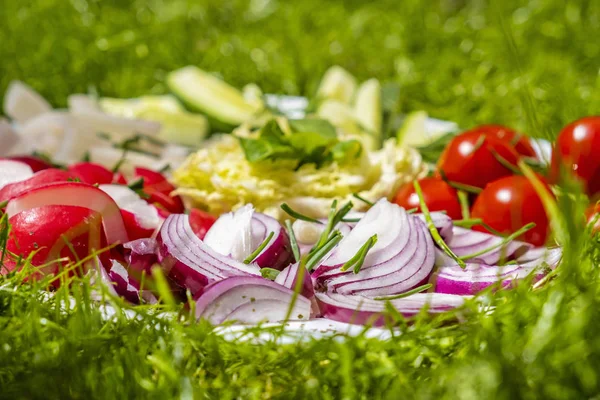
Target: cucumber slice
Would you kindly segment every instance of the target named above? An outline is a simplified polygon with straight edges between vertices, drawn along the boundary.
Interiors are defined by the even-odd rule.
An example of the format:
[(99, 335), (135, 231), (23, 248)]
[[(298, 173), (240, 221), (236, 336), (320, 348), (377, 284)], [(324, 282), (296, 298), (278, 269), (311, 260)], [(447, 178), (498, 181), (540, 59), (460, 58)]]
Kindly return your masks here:
[(339, 101), (343, 103), (350, 104), (354, 96), (357, 84), (354, 76), (340, 66), (332, 66), (327, 70), (322, 79), (317, 92), (317, 98), (322, 99), (330, 99)]
[(362, 131), (354, 116), (354, 112), (351, 106), (335, 100), (324, 100), (319, 107), (317, 111), (317, 115), (322, 118), (327, 120), (343, 131), (349, 134), (360, 134)]
[(204, 116), (200, 114), (196, 114), (185, 111), (172, 112), (158, 107), (147, 107), (143, 112), (139, 113), (138, 118), (161, 122), (162, 126), (157, 138), (169, 143), (174, 143), (187, 146), (197, 147), (208, 134), (210, 130), (208, 119)]
[(206, 114), (212, 119), (227, 125), (237, 126), (252, 119), (262, 108), (262, 101), (260, 106), (247, 102), (240, 91), (225, 82), (194, 66), (188, 66), (170, 73), (167, 78), (167, 83), (171, 91), (191, 107)]
[(205, 116), (187, 112), (175, 97), (170, 95), (163, 96), (144, 96), (134, 99), (103, 98), (99, 102), (103, 111), (109, 114), (117, 116), (160, 122), (161, 128), (157, 137), (166, 142), (190, 146), (198, 146), (210, 131), (209, 122)]
[(433, 139), (428, 133), (425, 126), (426, 121), (428, 117), (427, 113), (424, 111), (416, 111), (407, 115), (404, 120), (396, 135), (398, 144), (401, 145), (416, 147), (430, 143)]
[(383, 116), (382, 105), (382, 91), (380, 82), (376, 79), (372, 78), (361, 84), (357, 91), (354, 107), (355, 117), (362, 126), (365, 129), (375, 136), (380, 138), (382, 130), (382, 120)]

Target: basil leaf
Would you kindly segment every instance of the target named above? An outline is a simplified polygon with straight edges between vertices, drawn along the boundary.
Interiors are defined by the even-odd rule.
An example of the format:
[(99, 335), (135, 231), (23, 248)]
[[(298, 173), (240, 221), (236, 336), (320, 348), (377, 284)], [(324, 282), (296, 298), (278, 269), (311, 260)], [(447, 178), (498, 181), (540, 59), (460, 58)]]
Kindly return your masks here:
[(326, 138), (335, 139), (337, 136), (335, 127), (328, 121), (323, 119), (309, 118), (305, 119), (291, 119), (288, 121), (291, 129), (295, 133), (314, 133)]

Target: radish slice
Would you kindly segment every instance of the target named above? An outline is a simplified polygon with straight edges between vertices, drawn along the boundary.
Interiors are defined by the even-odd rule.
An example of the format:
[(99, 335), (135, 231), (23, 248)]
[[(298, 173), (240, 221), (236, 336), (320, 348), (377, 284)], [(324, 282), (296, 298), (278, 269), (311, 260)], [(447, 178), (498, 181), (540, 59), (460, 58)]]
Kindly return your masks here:
[[(274, 282), (284, 286), (294, 291), (301, 271), (298, 263), (294, 263), (283, 269), (276, 278)], [(310, 277), (310, 273), (305, 270), (301, 289), (300, 294), (308, 299), (312, 299), (315, 293), (312, 281)]]
[(14, 130), (8, 122), (4, 120), (0, 120), (0, 156), (6, 156), (15, 145), (20, 141), (20, 137)]
[(89, 162), (79, 162), (81, 163), (76, 163), (69, 166), (68, 170), (79, 176), (80, 180), (85, 183), (92, 184), (109, 184), (113, 181), (114, 177), (114, 173), (101, 165)]
[(107, 184), (105, 185), (99, 185), (99, 189), (108, 194), (116, 203), (120, 209), (128, 211), (135, 215), (137, 221), (142, 228), (155, 230), (160, 227), (162, 220), (160, 217), (156, 208), (145, 201), (134, 191), (127, 186), (112, 184)]
[(255, 265), (247, 265), (217, 252), (208, 246), (195, 235), (189, 223), (189, 216), (182, 214), (171, 214), (163, 224), (158, 237), (159, 249), (159, 261), (168, 275), (176, 285), (189, 289), (194, 296), (201, 291), (208, 284), (234, 275), (260, 275), (260, 269)]
[[(408, 213), (402, 208), (383, 199), (374, 205), (324, 262), (313, 273), (313, 277), (316, 281), (316, 286), (321, 288), (326, 287), (328, 291), (340, 293), (373, 296), (391, 295), (405, 292), (417, 286), (425, 280), (432, 271), (435, 257), (433, 241), (424, 222), (420, 218)], [(373, 234), (379, 239), (368, 253), (359, 272), (355, 273), (351, 270), (342, 271), (341, 268)]]
[[(207, 287), (201, 295), (196, 297), (196, 319), (205, 319), (216, 325), (228, 321), (237, 321), (243, 323), (256, 324), (262, 322), (276, 322), (285, 320), (294, 296), (294, 291), (261, 277), (240, 276), (238, 277), (231, 277), (215, 283)], [(290, 318), (296, 320), (308, 320), (311, 309), (311, 304), (309, 300), (299, 295), (294, 302)]]
[(120, 212), (119, 208), (112, 198), (101, 190), (93, 186), (81, 183), (71, 182), (60, 182), (34, 188), (9, 201), (6, 210), (9, 218), (19, 212), (47, 205), (54, 205), (77, 206), (84, 207), (100, 213), (102, 217), (102, 222), (107, 240), (109, 244), (124, 243), (128, 241), (127, 233)]
[(9, 184), (0, 189), (0, 202), (6, 201), (18, 196), (32, 189), (52, 183), (59, 182), (66, 182), (71, 179), (72, 180), (78, 178), (78, 176), (69, 172), (52, 168), (40, 171), (36, 173), (30, 178), (20, 182)]
[(53, 168), (53, 165), (44, 159), (40, 157), (26, 155), (24, 156), (13, 156), (7, 157), (7, 159), (24, 163), (28, 165), (32, 170), (35, 173), (46, 169)]
[(20, 123), (22, 123), (41, 114), (46, 113), (52, 110), (51, 106), (40, 94), (24, 83), (20, 81), (12, 81), (9, 85), (4, 98), (4, 113), (12, 119)]
[[(458, 227), (454, 227), (453, 232), (453, 237), (447, 243), (451, 250), (459, 257), (466, 256), (489, 248), (502, 242), (503, 238), (486, 233)], [(496, 248), (476, 257), (472, 262), (479, 262), (488, 265), (493, 265), (499, 262), (503, 257), (506, 261), (522, 254), (533, 247), (531, 244), (514, 240), (504, 246)]]
[(4, 188), (7, 185), (12, 183), (19, 182), (26, 180), (33, 176), (33, 172), (31, 168), (26, 164), (18, 161), (4, 160), (0, 160), (0, 189)]
[[(325, 292), (327, 293), (316, 293), (316, 298), (323, 317), (346, 323), (359, 324), (370, 324), (374, 326), (381, 326), (385, 324), (386, 302), (362, 296)], [(433, 314), (448, 311), (463, 305), (467, 297), (447, 294), (431, 293), (418, 293), (406, 297), (389, 301), (394, 308), (405, 317), (411, 317), (417, 314), (426, 306), (429, 313)]]

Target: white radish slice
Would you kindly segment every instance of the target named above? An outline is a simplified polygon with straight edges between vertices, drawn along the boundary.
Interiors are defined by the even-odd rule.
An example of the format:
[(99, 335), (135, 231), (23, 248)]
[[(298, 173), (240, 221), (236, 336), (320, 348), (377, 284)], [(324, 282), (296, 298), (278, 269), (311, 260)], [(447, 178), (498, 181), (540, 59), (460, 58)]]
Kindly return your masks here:
[[(130, 175), (133, 176), (135, 167), (142, 167), (154, 170), (161, 170), (166, 164), (166, 163), (153, 156), (133, 151), (128, 151), (125, 157), (125, 162), (121, 164), (120, 171), (126, 175)], [(92, 162), (100, 164), (108, 168), (113, 168), (122, 158), (124, 153), (122, 149), (118, 149), (110, 147), (94, 147), (89, 150), (90, 160)]]
[(156, 229), (161, 225), (162, 221), (156, 208), (145, 201), (134, 191), (128, 187), (123, 185), (109, 184), (99, 185), (99, 188), (106, 193), (116, 202), (120, 209), (128, 211), (135, 215), (137, 221), (142, 228), (147, 229)]
[(161, 124), (153, 121), (137, 120), (111, 116), (100, 111), (88, 110), (73, 110), (72, 114), (76, 121), (88, 127), (93, 129), (97, 132), (105, 133), (109, 135), (115, 140), (121, 140), (126, 139), (136, 134), (142, 134), (154, 136), (161, 130)]
[(26, 164), (22, 162), (9, 160), (0, 160), (0, 189), (9, 184), (17, 182), (23, 181), (33, 176), (33, 172), (31, 168)]
[(8, 122), (4, 120), (0, 120), (0, 156), (4, 156), (8, 155), (11, 149), (19, 143), (20, 139), (19, 135), (17, 133)]
[(52, 111), (51, 105), (38, 93), (29, 86), (20, 81), (12, 81), (9, 85), (4, 98), (4, 113), (18, 123), (23, 123), (41, 114)]

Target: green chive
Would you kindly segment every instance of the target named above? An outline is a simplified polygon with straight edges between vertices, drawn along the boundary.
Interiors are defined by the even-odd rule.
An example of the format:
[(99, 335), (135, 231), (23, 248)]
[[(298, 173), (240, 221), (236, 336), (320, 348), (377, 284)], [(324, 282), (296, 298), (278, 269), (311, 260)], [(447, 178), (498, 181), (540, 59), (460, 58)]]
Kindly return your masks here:
[(425, 291), (429, 289), (433, 286), (431, 283), (428, 283), (410, 290), (408, 291), (397, 295), (381, 297), (375, 297), (374, 300), (378, 300), (385, 301), (398, 299), (407, 297), (411, 295), (419, 293)]
[(267, 245), (270, 241), (274, 235), (274, 232), (270, 232), (270, 233), (264, 241), (250, 254), (247, 258), (243, 260), (243, 263), (248, 264), (250, 264), (262, 251)]
[(413, 183), (416, 192), (419, 198), (420, 207), (424, 216), (429, 230), (434, 240), (438, 246), (462, 268), (466, 267), (464, 261), (459, 258), (448, 246), (442, 238), (436, 228), (431, 217), (429, 210), (424, 200), (421, 188), (418, 181), (414, 180)]
[(309, 253), (308, 257), (303, 260), (307, 270), (311, 271), (325, 255), (329, 253), (342, 239), (343, 237), (339, 231), (334, 231), (331, 235), (328, 241), (321, 246), (313, 248), (313, 250)]
[(465, 260), (476, 257), (498, 248), (505, 245), (509, 242), (515, 239), (524, 233), (535, 227), (537, 225), (534, 223), (527, 224), (517, 231), (509, 235), (500, 242), (494, 245), (482, 250), (478, 251), (474, 253), (459, 257), (461, 260)]
[(465, 228), (470, 228), (473, 226), (482, 224), (482, 220), (479, 218), (466, 218), (461, 220), (456, 220), (452, 221), (453, 225)]
[(296, 262), (300, 261), (300, 257), (301, 257), (298, 243), (293, 230), (291, 221), (290, 220), (286, 220), (285, 222), (285, 226), (287, 231), (291, 246), (294, 257), (294, 261)]
[(356, 193), (355, 192), (352, 196), (361, 201), (365, 203), (370, 206), (373, 206), (374, 204), (374, 203), (368, 200)]
[(469, 219), (470, 217), (470, 212), (469, 205), (468, 196), (466, 192), (460, 189), (457, 193), (459, 201), (461, 208), (461, 212), (463, 219)]
[(506, 168), (510, 170), (512, 172), (517, 175), (521, 175), (522, 173), (518, 168), (518, 167), (514, 165), (496, 151), (494, 149), (490, 149), (490, 151), (496, 160)]
[(369, 238), (357, 252), (356, 254), (345, 263), (341, 266), (341, 271), (345, 271), (353, 267), (353, 273), (358, 274), (363, 264), (367, 254), (377, 241), (377, 235), (375, 234)]
[(276, 279), (280, 272), (281, 271), (272, 268), (264, 267), (266, 268), (261, 268), (260, 273), (261, 273), (262, 277), (273, 281), (274, 280)]
[(288, 205), (286, 203), (282, 203), (280, 207), (281, 209), (293, 218), (309, 222), (313, 222), (315, 223), (322, 224), (324, 223), (320, 221), (302, 214), (294, 210)]

